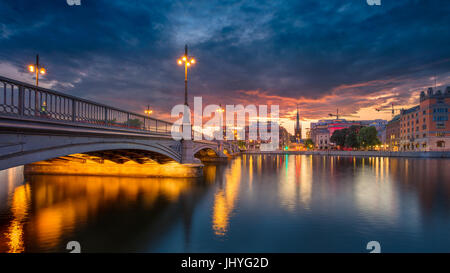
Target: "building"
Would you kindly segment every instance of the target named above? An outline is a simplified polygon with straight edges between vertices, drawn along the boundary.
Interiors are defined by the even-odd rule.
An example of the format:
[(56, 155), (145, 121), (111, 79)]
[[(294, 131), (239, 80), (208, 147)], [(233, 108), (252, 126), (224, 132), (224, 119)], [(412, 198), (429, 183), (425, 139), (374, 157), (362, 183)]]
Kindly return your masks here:
[(310, 132), (311, 138), (315, 145), (315, 149), (331, 149), (335, 147), (334, 143), (330, 142), (330, 139), (334, 132), (334, 131), (352, 127), (353, 126), (374, 126), (377, 130), (379, 134), (380, 139), (384, 138), (385, 132), (384, 132), (387, 122), (386, 120), (376, 119), (378, 120), (348, 121), (344, 119), (333, 119), (331, 120), (320, 120), (315, 123), (311, 123), (311, 127)]
[(397, 151), (399, 150), (400, 142), (400, 124), (401, 116), (397, 114), (392, 120), (387, 123), (386, 128), (386, 140), (381, 142), (386, 146), (386, 150), (393, 151)]
[[(269, 139), (265, 140), (261, 138), (260, 132), (261, 127), (260, 126), (264, 124), (262, 121), (252, 122), (250, 126), (246, 125), (242, 130), (243, 130), (244, 137), (241, 142), (247, 150), (260, 150), (263, 144), (275, 143), (276, 140), (271, 139), (272, 126), (278, 126), (278, 147), (272, 147), (266, 149), (273, 150), (283, 150), (290, 146), (291, 139), (291, 135), (284, 127), (280, 125), (276, 122), (264, 122), (267, 129)], [(239, 137), (239, 131), (235, 134)], [(255, 128), (252, 133), (251, 127)]]
[(361, 126), (370, 126), (375, 127), (378, 132), (383, 132), (381, 131), (385, 130), (386, 126), (388, 122), (389, 121), (381, 119), (378, 119), (374, 120), (366, 120), (358, 121)]
[(306, 139), (311, 139), (311, 133), (310, 128), (306, 128)]
[(440, 90), (434, 92), (432, 88), (428, 88), (427, 92), (422, 91), (420, 95), (420, 104), (416, 106), (401, 112), (400, 125), (400, 151), (450, 151), (450, 126), (448, 120), (450, 101), (450, 86), (443, 92)]
[(353, 125), (360, 125), (360, 123), (356, 121), (348, 121), (344, 119), (334, 119), (330, 120), (320, 120), (315, 123), (311, 123), (310, 133), (312, 141), (314, 142), (316, 149), (330, 149), (334, 147), (334, 143), (330, 143), (330, 139), (334, 131), (342, 129), (351, 127)]
[(285, 150), (288, 146), (289, 148), (291, 136), (287, 130), (284, 127), (280, 126), (279, 129), (279, 144), (280, 150)]
[(316, 149), (329, 149), (331, 148), (330, 137), (331, 137), (328, 130), (326, 128), (322, 128), (315, 131), (314, 137), (313, 141), (316, 147)]

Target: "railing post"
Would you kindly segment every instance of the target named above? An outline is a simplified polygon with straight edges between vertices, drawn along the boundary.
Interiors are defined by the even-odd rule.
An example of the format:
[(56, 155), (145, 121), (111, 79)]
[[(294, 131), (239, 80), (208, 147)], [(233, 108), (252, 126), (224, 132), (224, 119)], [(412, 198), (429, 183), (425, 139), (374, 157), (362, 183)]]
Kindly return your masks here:
[(104, 118), (105, 126), (109, 125), (108, 124), (108, 109), (109, 108), (105, 107), (104, 112), (105, 117)]
[(156, 131), (157, 133), (158, 131), (158, 120), (155, 120), (156, 124), (155, 123)]
[(75, 122), (76, 120), (76, 103), (75, 99), (72, 99), (72, 121)]
[(127, 121), (126, 125), (127, 123), (127, 128), (131, 127), (130, 126), (130, 115), (127, 111)]
[(21, 117), (24, 113), (24, 87), (19, 85), (18, 103), (18, 113)]

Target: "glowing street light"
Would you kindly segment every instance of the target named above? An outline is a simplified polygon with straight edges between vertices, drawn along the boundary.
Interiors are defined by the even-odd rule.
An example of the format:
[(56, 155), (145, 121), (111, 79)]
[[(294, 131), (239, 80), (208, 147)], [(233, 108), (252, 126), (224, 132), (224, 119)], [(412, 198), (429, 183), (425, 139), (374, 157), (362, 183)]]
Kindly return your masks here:
[(149, 117), (153, 112), (153, 110), (150, 110), (150, 106), (148, 105), (147, 109), (144, 111), (146, 115), (147, 114)]
[(39, 82), (39, 74), (44, 75), (46, 74), (46, 69), (39, 64), (39, 54), (37, 54), (36, 57), (36, 62), (34, 65), (30, 65), (29, 64), (28, 69), (31, 73), (35, 73), (36, 81), (36, 86), (38, 86)]
[(197, 62), (196, 61), (193, 57), (188, 55), (188, 48), (186, 44), (185, 47), (185, 54), (177, 61), (179, 65), (183, 65), (184, 62), (185, 70), (185, 105), (188, 105), (187, 94), (187, 84), (188, 80), (187, 75), (188, 71), (188, 67), (189, 67)]
[(218, 109), (216, 109), (216, 112), (221, 113), (223, 113), (225, 111), (220, 104)]

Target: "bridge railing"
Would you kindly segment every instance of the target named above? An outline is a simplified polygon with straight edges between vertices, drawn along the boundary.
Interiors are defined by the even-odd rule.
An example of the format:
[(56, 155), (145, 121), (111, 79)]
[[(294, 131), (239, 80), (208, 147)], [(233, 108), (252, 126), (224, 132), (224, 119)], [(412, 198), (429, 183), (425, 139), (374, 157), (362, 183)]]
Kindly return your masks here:
[(61, 121), (62, 122), (83, 124), (98, 127), (123, 128), (162, 134), (170, 134), (172, 123), (116, 108), (44, 88), (35, 86), (0, 76), (0, 115), (14, 116), (33, 119)]

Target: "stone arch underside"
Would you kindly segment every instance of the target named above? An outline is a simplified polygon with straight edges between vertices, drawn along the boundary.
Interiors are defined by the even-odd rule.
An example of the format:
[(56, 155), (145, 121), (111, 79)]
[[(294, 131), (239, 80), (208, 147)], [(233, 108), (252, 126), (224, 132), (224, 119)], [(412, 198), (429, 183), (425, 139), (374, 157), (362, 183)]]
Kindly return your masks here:
[[(143, 164), (151, 160), (161, 163), (171, 162), (169, 161), (181, 162), (181, 154), (177, 151), (165, 145), (155, 143), (149, 144), (136, 143), (123, 141), (124, 142), (109, 142), (87, 143), (80, 143), (69, 145), (63, 145), (50, 147), (30, 149), (26, 151), (5, 155), (0, 158), (0, 169), (4, 169), (57, 158), (64, 160), (69, 160), (80, 161), (92, 159), (100, 163), (101, 159), (107, 159), (120, 164), (129, 161), (133, 161), (137, 163)], [(75, 154), (84, 156), (73, 156)]]

